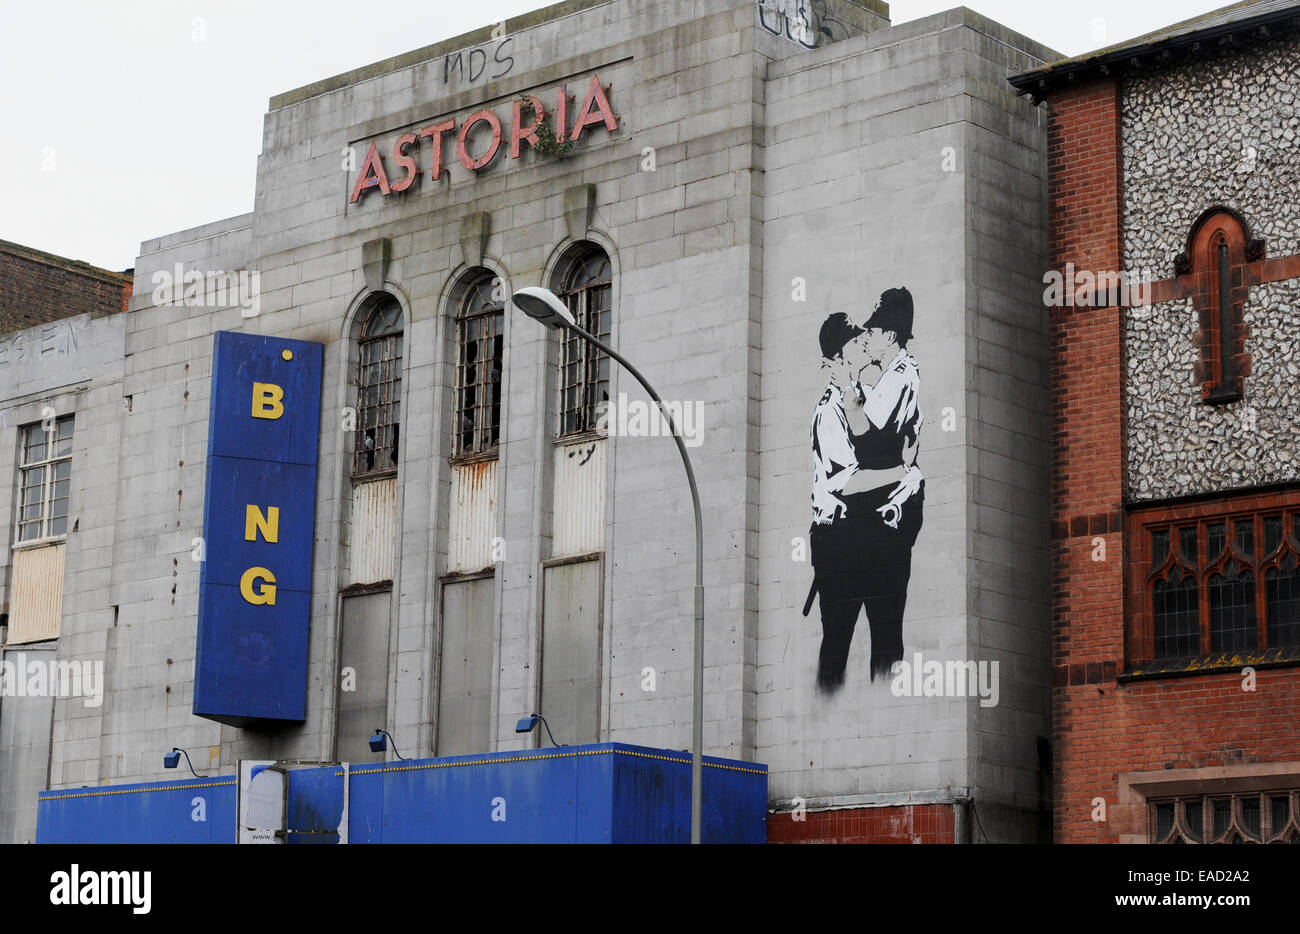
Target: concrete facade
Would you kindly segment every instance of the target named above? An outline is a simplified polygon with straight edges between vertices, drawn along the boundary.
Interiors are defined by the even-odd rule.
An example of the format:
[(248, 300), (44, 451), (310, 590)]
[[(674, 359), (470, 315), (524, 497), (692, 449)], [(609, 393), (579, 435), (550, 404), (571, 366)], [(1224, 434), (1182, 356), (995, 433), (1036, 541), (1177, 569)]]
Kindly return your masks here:
[[(853, 808), (950, 811), (904, 839), (1035, 841), (1047, 806), (1042, 747), (1049, 732), (1046, 322), (1038, 302), (1046, 251), (1045, 126), (1004, 80), (1053, 57), (1050, 51), (963, 8), (891, 28), (884, 4), (812, 3), (815, 29), (788, 28), (779, 3), (745, 0), (575, 0), (271, 99), (252, 213), (142, 244), (130, 313), (78, 340), (86, 391), (79, 399), (62, 635), (43, 650), (105, 660), (104, 704), (55, 699), (47, 767), (12, 758), (23, 790), (160, 779), (162, 752), (185, 746), (199, 767), (230, 772), (239, 758), (366, 761), (359, 739), (376, 704), (405, 756), (438, 754), (447, 585), (476, 579), (474, 619), (491, 589), (490, 635), (455, 631), (457, 653), (491, 652), (491, 665), (466, 662), (465, 672), (489, 672), (485, 752), (533, 746), (513, 725), (544, 697), (546, 579), (562, 580), (556, 506), (557, 338), (506, 306), (500, 447), (492, 472), (493, 565), (470, 577), (450, 549), (457, 471), (451, 439), (457, 349), (453, 300), (468, 273), (486, 269), (505, 289), (554, 284), (577, 242), (601, 246), (613, 265), (611, 337), (667, 399), (702, 402), (703, 442), (692, 450), (706, 521), (705, 753), (768, 763), (773, 823), (797, 820), (789, 811)], [(212, 341), (216, 330), (240, 330), (325, 344), (306, 722), (269, 731), (240, 729), (191, 716)], [(827, 701), (813, 691), (820, 625), (799, 613), (809, 586), (809, 419), (825, 384), (816, 332), (829, 312), (864, 321), (882, 290), (911, 289), (924, 418), (918, 462), (927, 487), (904, 624), (906, 659), (998, 664), (996, 706), (973, 696), (898, 696), (888, 680), (866, 681), (866, 621), (859, 624), (845, 689)], [(692, 518), (676, 452), (666, 438), (611, 436), (600, 443), (598, 563), (597, 739), (680, 749), (690, 744)], [(388, 617), (387, 654), (374, 636), (343, 637), (353, 551), (350, 408), (360, 322), (378, 290), (397, 298), (403, 313), (402, 412), (391, 585), (348, 618)], [(420, 143), (420, 178), (405, 192), (352, 194), (373, 141), (394, 181), (402, 172), (387, 155), (401, 134), (487, 108), (507, 123), (498, 157), (477, 173), (464, 168), (449, 136), (441, 179), (430, 179), (430, 149)], [(509, 105), (529, 93), (551, 109), (566, 86), (571, 125), (597, 74), (619, 126), (591, 125), (562, 160), (529, 148), (510, 159)], [(178, 265), (185, 270), (259, 273), (257, 310), (160, 304), (154, 285)], [(23, 407), (76, 390), (65, 372), (3, 375), (10, 427), (41, 418)], [(340, 665), (352, 646), (367, 659), (356, 674), (385, 682), (342, 699)], [(612, 369), (612, 398), (647, 399), (627, 373)], [(0, 833), (30, 837), (26, 801)], [(455, 745), (476, 734), (458, 714)]]

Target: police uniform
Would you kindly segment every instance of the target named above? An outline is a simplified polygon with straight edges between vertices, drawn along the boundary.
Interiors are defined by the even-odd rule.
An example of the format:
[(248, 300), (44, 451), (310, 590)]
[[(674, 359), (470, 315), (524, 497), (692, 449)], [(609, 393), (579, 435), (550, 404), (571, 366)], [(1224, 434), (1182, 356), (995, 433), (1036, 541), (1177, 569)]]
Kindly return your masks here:
[[(903, 465), (903, 448), (917, 440), (923, 419), (919, 404), (919, 369), (912, 355), (901, 348), (875, 386), (868, 389), (855, 383), (851, 391), (858, 394), (869, 425), (861, 435), (853, 433), (845, 413), (843, 390), (831, 383), (824, 392), (813, 416), (812, 436), (814, 462), (813, 511), (810, 546), (814, 575), (813, 591), (819, 596), (823, 633), (816, 680), (820, 691), (833, 692), (843, 684), (850, 646), (859, 615), (865, 607), (871, 634), (870, 678), (888, 673), (893, 663), (903, 658), (902, 625), (911, 567), (911, 550), (921, 529), (924, 480), (915, 465), (905, 465), (903, 483), (890, 483), (862, 493), (843, 493), (844, 484), (859, 469), (889, 469)], [(905, 339), (911, 339), (911, 296), (904, 288), (886, 291), (868, 326), (886, 328)]]
[(841, 490), (857, 463), (855, 450), (849, 439), (849, 427), (843, 404), (843, 390), (833, 383), (829, 383), (814, 411), (812, 426), (812, 448), (814, 464), (814, 475), (812, 495), (812, 509), (815, 525), (830, 523), (845, 514), (846, 508), (841, 496)]
[[(855, 573), (860, 577), (862, 600), (866, 610), (871, 636), (870, 678), (889, 674), (892, 664), (903, 659), (902, 627), (911, 569), (911, 553), (922, 524), (924, 482), (918, 470), (910, 470), (899, 490), (894, 484), (847, 497), (849, 510), (869, 513), (875, 521), (863, 523)], [(902, 349), (875, 387), (865, 393), (864, 411), (869, 423), (863, 435), (849, 434), (861, 468), (883, 469), (901, 464), (903, 447), (917, 439), (924, 418), (919, 407), (919, 371), (914, 358)]]

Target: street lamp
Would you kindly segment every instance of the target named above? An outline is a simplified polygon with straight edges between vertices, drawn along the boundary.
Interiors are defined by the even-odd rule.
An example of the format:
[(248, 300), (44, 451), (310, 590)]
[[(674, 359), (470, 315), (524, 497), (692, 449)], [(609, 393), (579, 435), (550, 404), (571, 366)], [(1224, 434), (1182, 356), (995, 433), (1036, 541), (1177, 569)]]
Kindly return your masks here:
[(171, 752), (164, 754), (164, 768), (171, 769), (177, 768), (182, 755), (184, 756), (190, 771), (196, 778), (200, 778), (194, 768), (186, 750), (178, 747), (173, 747)]
[(377, 728), (368, 741), (369, 747), (373, 753), (385, 752), (389, 742), (392, 742), (393, 750), (398, 759), (405, 759), (396, 748), (395, 742), (388, 731), (382, 728)]
[(561, 744), (556, 743), (550, 729), (549, 725), (543, 716), (536, 714), (532, 714), (517, 721), (515, 733), (529, 733), (536, 728), (538, 721), (542, 723), (554, 747), (558, 747)]
[(655, 390), (635, 367), (614, 349), (577, 325), (571, 312), (552, 291), (538, 287), (523, 287), (513, 294), (512, 303), (528, 316), (553, 329), (570, 331), (602, 351), (622, 365), (644, 388), (668, 421), (685, 469), (694, 511), (696, 568), (694, 598), (695, 611), (694, 630), (693, 717), (691, 803), (691, 844), (701, 843), (701, 799), (703, 692), (704, 597), (703, 578), (703, 532), (700, 502), (694, 472), (680, 431), (671, 413)]

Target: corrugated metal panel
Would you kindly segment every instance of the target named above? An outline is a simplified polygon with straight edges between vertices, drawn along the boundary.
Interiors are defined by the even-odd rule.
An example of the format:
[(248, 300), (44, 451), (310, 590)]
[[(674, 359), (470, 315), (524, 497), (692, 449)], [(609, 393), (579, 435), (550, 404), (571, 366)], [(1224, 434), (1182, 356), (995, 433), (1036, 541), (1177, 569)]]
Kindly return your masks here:
[(353, 488), (350, 549), (351, 584), (374, 583), (392, 579), (396, 533), (396, 511), (397, 477), (388, 478), (356, 484)]
[(596, 560), (545, 567), (544, 572), (541, 709), (560, 743), (590, 743), (599, 740), (600, 708), (599, 656), (600, 649), (601, 561)]
[(448, 567), (452, 571), (476, 571), (494, 565), (493, 540), (496, 535), (496, 515), (497, 461), (493, 459), (454, 467), (452, 478)]
[(575, 444), (556, 446), (555, 451), (552, 546), (552, 555), (556, 557), (584, 554), (603, 550), (604, 543), (606, 479), (606, 442), (603, 438)]
[(350, 668), (356, 673), (352, 690), (340, 691), (339, 697), (337, 753), (340, 759), (353, 762), (382, 761), (384, 755), (370, 752), (367, 742), (377, 725), (386, 721), (389, 684), (389, 648), (391, 591), (347, 596), (342, 601), (340, 668)]
[(445, 583), (443, 590), (443, 609), (437, 733), (437, 752), (439, 756), (477, 754), (489, 751), (491, 739), (491, 697), (493, 666), (494, 576), (477, 579)]
[(58, 638), (60, 630), (65, 544), (59, 543), (46, 546), (14, 550), (13, 593), (9, 623), (8, 644), (32, 642)]

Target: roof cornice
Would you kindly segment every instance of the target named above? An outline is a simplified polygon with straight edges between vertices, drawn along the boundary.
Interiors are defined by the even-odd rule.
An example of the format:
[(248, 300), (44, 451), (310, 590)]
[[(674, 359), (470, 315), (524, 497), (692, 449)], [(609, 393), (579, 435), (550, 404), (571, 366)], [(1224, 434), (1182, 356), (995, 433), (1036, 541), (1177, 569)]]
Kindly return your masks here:
[(1078, 85), (1102, 77), (1141, 73), (1150, 69), (1194, 57), (1203, 57), (1215, 50), (1254, 38), (1271, 36), (1300, 29), (1300, 2), (1231, 21), (1170, 34), (1168, 29), (1124, 44), (1051, 64), (1012, 76), (1008, 80), (1020, 95), (1030, 95), (1035, 105), (1062, 88)]

